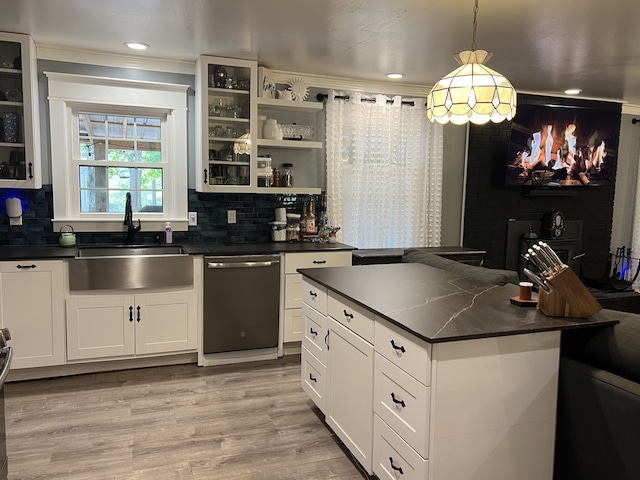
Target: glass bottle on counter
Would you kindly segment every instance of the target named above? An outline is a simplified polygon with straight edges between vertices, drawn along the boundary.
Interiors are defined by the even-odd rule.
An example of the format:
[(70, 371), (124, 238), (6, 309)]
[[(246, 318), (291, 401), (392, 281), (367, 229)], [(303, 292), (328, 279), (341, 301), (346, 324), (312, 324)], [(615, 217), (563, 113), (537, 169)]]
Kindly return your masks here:
[(315, 208), (314, 197), (312, 196), (309, 202), (309, 207), (307, 217), (305, 224), (305, 235), (310, 237), (316, 235), (317, 233), (316, 221)]

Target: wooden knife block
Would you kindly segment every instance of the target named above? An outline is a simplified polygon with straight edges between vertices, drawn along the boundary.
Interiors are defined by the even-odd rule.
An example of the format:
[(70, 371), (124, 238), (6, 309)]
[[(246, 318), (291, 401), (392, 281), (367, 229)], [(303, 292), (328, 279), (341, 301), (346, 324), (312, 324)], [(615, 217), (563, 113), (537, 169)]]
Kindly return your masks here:
[(553, 288), (549, 293), (541, 289), (539, 293), (538, 304), (538, 309), (543, 313), (548, 316), (587, 318), (602, 310), (602, 307), (571, 269), (567, 266), (563, 264), (563, 268), (557, 273), (546, 278), (548, 282)]

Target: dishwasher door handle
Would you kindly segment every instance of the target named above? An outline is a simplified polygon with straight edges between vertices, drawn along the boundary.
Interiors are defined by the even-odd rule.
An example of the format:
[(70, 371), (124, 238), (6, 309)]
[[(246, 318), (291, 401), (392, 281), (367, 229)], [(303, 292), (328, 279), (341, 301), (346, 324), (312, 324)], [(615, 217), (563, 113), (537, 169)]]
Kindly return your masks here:
[(264, 261), (232, 262), (207, 262), (207, 269), (212, 269), (219, 268), (217, 269), (240, 268), (244, 268), (267, 267), (279, 264), (279, 260), (275, 261)]

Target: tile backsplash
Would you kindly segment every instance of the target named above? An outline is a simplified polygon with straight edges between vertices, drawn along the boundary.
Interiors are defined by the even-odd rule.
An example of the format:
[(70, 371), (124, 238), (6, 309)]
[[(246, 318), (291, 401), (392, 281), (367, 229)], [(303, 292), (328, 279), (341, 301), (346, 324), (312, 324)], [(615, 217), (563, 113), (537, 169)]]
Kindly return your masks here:
[[(197, 212), (199, 225), (188, 227), (188, 231), (174, 231), (173, 243), (243, 243), (266, 242), (272, 240), (268, 222), (274, 220), (274, 209), (283, 206), (292, 212), (300, 212), (303, 199), (309, 197), (304, 195), (222, 194), (199, 193), (192, 189), (188, 191), (189, 211)], [(51, 220), (53, 216), (53, 197), (51, 185), (44, 185), (40, 190), (5, 190), (0, 195), (0, 207), (2, 211), (0, 217), (0, 245), (30, 245), (57, 244), (59, 232), (53, 230)], [(77, 243), (123, 243), (125, 236), (124, 228), (122, 232), (77, 232)], [(23, 200), (23, 226), (9, 226), (9, 220), (4, 209), (5, 199), (15, 195)], [(157, 231), (144, 232), (144, 221), (143, 229), (136, 237), (136, 243), (150, 244), (155, 242)], [(227, 224), (227, 210), (236, 210), (237, 220), (236, 224)]]

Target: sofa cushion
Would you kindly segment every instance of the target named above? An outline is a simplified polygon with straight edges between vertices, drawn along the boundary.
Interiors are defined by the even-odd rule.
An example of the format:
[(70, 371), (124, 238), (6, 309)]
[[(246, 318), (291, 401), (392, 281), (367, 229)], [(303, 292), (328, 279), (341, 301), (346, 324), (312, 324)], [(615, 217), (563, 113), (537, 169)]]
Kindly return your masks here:
[(607, 318), (617, 319), (620, 323), (610, 327), (595, 329), (586, 329), (578, 331), (568, 331), (563, 334), (563, 354), (570, 356), (598, 368), (606, 370), (636, 382), (640, 382), (640, 315), (624, 312), (606, 310)]
[(508, 283), (518, 284), (519, 280), (517, 272), (508, 270), (493, 269), (466, 264), (431, 253), (419, 248), (411, 248), (404, 251), (402, 260), (406, 263), (420, 263), (449, 271), (456, 274), (473, 279), (475, 281), (487, 284), (504, 285)]

